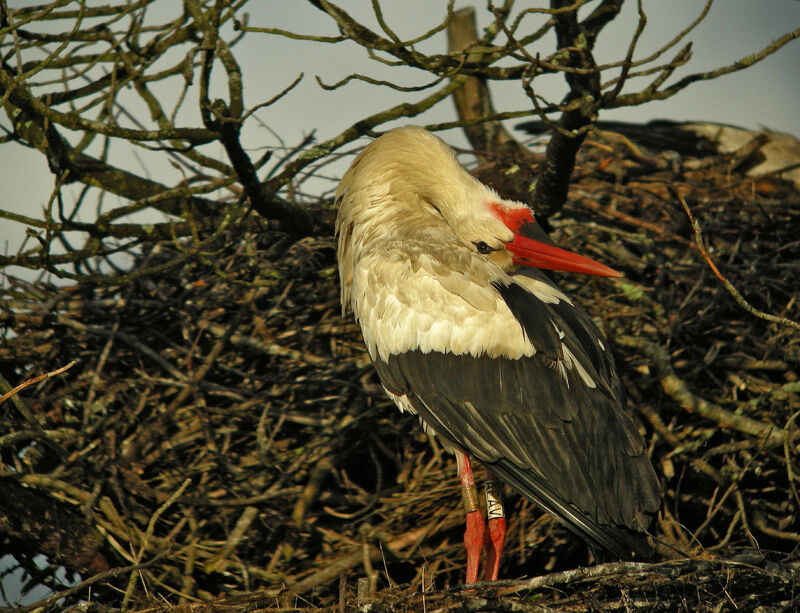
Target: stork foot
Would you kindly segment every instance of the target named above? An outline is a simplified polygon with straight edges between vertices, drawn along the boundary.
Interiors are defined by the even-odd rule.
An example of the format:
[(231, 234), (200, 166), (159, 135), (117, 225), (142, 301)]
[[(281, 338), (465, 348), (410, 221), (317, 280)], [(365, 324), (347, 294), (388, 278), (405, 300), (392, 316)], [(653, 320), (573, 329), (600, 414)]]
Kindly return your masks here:
[(466, 548), (467, 558), (467, 562), (466, 583), (474, 583), (477, 581), (479, 564), (481, 553), (484, 547), (485, 537), (485, 523), (480, 510), (471, 511), (466, 514), (466, 530), (464, 536), (464, 543)]
[(500, 482), (494, 480), (492, 472), (487, 469), (487, 479), (484, 485), (487, 512), (488, 526), (484, 538), (484, 544), (487, 554), (487, 561), (485, 571), (485, 580), (490, 581), (498, 580), (499, 565), (506, 534), (506, 522)]
[(484, 545), (485, 523), (480, 510), (477, 490), (474, 480), (470, 458), (464, 452), (457, 454), (458, 473), (461, 481), (463, 500), (466, 517), (466, 530), (464, 536), (464, 540), (467, 556), (467, 570), (466, 583), (473, 583), (477, 581), (480, 558)]
[(487, 552), (487, 561), (485, 571), (485, 581), (492, 581), (497, 580), (499, 571), (499, 565), (506, 534), (506, 521), (504, 517), (502, 518), (492, 518), (488, 520), (488, 528), (485, 532), (484, 539), (484, 546)]

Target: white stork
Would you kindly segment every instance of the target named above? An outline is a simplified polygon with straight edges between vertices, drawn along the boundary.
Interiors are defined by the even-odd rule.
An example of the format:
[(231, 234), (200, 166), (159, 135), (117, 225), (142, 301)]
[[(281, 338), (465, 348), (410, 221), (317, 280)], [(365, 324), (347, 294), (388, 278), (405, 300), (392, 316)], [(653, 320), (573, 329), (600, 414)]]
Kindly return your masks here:
[[(595, 261), (556, 247), (536, 223), (525, 204), (505, 200), (462, 169), (448, 145), (422, 128), (410, 127), (390, 131), (368, 145), (353, 162), (337, 188), (338, 215), (336, 224), (342, 307), (352, 309), (384, 388), (401, 410), (417, 414), (426, 430), (435, 434), (457, 457), (466, 514), (467, 583), (476, 582), (482, 548), (487, 548), (486, 580), (496, 580), (505, 534), (505, 520), (497, 477), (546, 510), (587, 541), (625, 559), (648, 556), (650, 548), (645, 534), (660, 506), (659, 485), (637, 427), (625, 409), (624, 393), (602, 334), (585, 313), (538, 269), (550, 269), (616, 277), (619, 273)], [(481, 513), (469, 456), (476, 458), (487, 468), (486, 500), (488, 529)]]

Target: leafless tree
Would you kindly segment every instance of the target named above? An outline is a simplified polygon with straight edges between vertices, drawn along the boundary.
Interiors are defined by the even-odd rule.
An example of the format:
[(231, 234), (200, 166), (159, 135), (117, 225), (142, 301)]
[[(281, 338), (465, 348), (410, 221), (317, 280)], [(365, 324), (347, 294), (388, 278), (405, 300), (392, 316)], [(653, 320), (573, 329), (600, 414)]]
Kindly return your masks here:
[[(374, 32), (341, 7), (325, 0), (309, 1), (309, 10), (321, 10), (337, 25), (340, 35), (327, 37), (248, 24), (246, 1), (184, 2), (180, 14), (158, 23), (159, 5), (154, 0), (102, 5), (62, 0), (17, 10), (2, 3), (2, 64), (0, 87), (6, 118), (4, 140), (36, 149), (46, 158), (54, 177), (52, 197), (42, 217), (0, 212), (0, 217), (27, 227), (28, 241), (18, 253), (0, 256), (0, 264), (47, 270), (64, 277), (83, 279), (94, 274), (97, 261), (146, 241), (194, 237), (201, 244), (228, 226), (242, 223), (250, 208), (298, 236), (314, 232), (314, 219), (302, 202), (293, 201), (289, 186), (311, 165), (394, 120), (413, 117), (469, 86), (471, 80), (518, 82), (530, 99), (529, 109), (495, 112), (482, 94), (461, 104), (462, 118), (451, 125), (465, 125), (476, 149), (492, 149), (498, 142), (486, 142), (473, 127), (493, 120), (538, 115), (553, 129), (553, 136), (539, 177), (533, 207), (546, 217), (563, 203), (575, 155), (592, 123), (603, 110), (643, 104), (675, 95), (693, 83), (747, 68), (798, 37), (798, 29), (786, 34), (759, 51), (717, 69), (670, 80), (674, 72), (692, 60), (690, 34), (707, 15), (711, 1), (667, 45), (641, 58), (636, 45), (648, 22), (640, 1), (638, 26), (618, 61), (598, 65), (592, 51), (604, 28), (619, 15), (623, 0), (554, 0), (548, 7), (520, 8), (512, 1), (488, 5), (492, 20), (479, 39), (457, 43), (463, 48), (426, 55), (416, 47), (454, 24), (453, 1), (442, 7), (442, 23), (403, 41), (384, 18), (378, 1), (371, 4), (381, 30)], [(430, 81), (415, 88), (370, 78), (364, 69), (329, 87), (342, 87), (353, 78), (397, 90), (403, 102), (367, 115), (347, 129), (318, 143), (305, 142), (279, 156), (269, 151), (254, 161), (241, 144), (241, 132), (260, 122), (270, 127), (269, 105), (290, 94), (297, 81), (251, 109), (244, 106), (243, 77), (234, 49), (243, 36), (261, 36), (266, 56), (275, 37), (335, 45), (349, 40), (363, 48), (371, 60), (399, 69), (412, 67), (430, 75)], [(120, 147), (158, 153), (159, 163), (177, 167), (185, 178), (171, 185), (111, 162)], [(562, 73), (570, 88), (564, 100), (548, 101), (534, 90), (538, 76)], [(164, 216), (158, 223), (125, 222), (132, 213), (155, 211)], [(225, 81), (227, 96), (210, 100), (212, 73)], [(88, 221), (77, 221), (93, 201), (104, 201), (103, 213)], [(85, 187), (73, 201), (64, 202), (62, 186), (75, 183)], [(207, 153), (209, 143), (221, 143), (228, 157), (222, 160)], [(540, 41), (555, 31), (557, 48), (544, 50)], [(637, 77), (647, 82), (637, 89), (624, 88)], [(118, 196), (118, 205), (109, 204), (111, 194)], [(187, 126), (183, 117), (199, 118)], [(308, 133), (317, 128), (310, 119)]]

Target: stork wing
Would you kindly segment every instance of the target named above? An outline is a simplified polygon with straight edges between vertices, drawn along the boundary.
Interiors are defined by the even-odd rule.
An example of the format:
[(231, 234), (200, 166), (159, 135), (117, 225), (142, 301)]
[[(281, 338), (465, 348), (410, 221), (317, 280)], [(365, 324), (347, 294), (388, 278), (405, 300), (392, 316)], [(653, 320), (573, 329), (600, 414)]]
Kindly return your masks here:
[(402, 407), (414, 409), (426, 425), (448, 444), (471, 453), (522, 494), (535, 501), (585, 539), (627, 560), (632, 553), (646, 558), (649, 550), (643, 535), (660, 505), (659, 485), (634, 422), (625, 409), (623, 392), (599, 330), (580, 308), (565, 300), (544, 301), (530, 288), (548, 286), (562, 295), (542, 273), (530, 269), (493, 285), (536, 350), (535, 354), (516, 359), (415, 349), (373, 358), (383, 385)]

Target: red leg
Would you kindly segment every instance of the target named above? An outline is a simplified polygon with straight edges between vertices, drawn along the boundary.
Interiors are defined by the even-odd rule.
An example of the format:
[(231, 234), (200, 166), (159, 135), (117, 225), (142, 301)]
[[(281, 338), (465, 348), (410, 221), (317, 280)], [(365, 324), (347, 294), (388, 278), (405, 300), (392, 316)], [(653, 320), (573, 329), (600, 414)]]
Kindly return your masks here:
[(484, 485), (487, 507), (488, 528), (485, 533), (484, 543), (487, 553), (487, 563), (485, 571), (485, 580), (492, 581), (498, 579), (499, 565), (506, 534), (506, 521), (504, 512), (501, 485), (494, 477), (491, 471), (487, 468), (487, 479)]
[(479, 507), (477, 490), (475, 484), (470, 460), (466, 453), (458, 453), (457, 457), (458, 471), (462, 487), (462, 492), (466, 515), (466, 528), (464, 539), (467, 555), (467, 566), (466, 583), (473, 583), (477, 581), (478, 569), (481, 552), (484, 545), (485, 524)]

